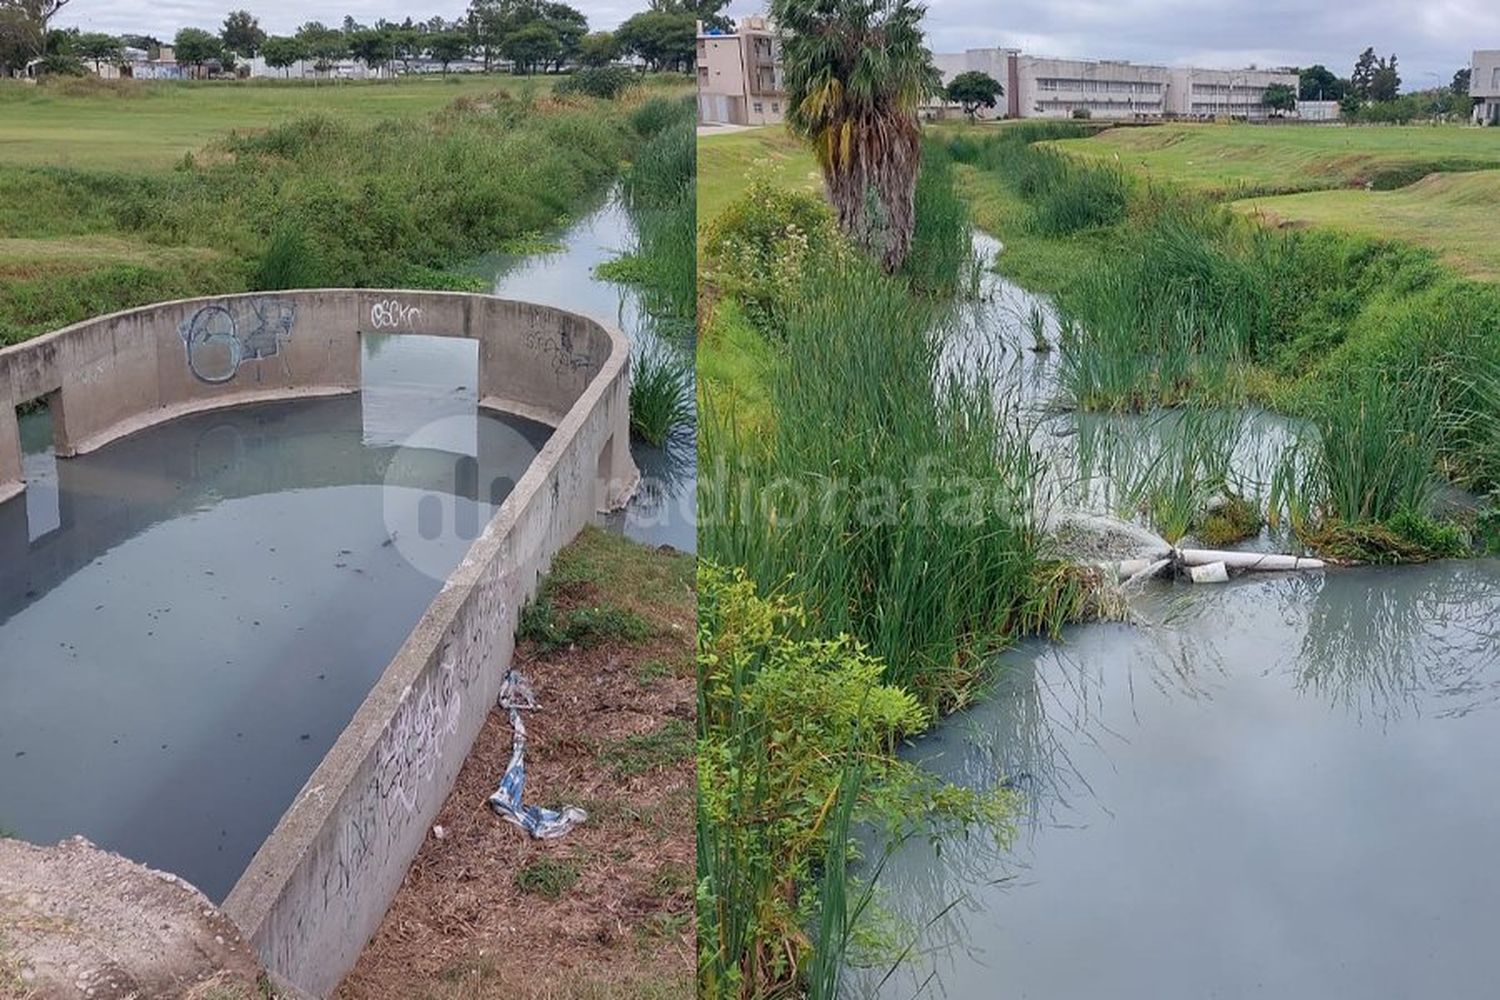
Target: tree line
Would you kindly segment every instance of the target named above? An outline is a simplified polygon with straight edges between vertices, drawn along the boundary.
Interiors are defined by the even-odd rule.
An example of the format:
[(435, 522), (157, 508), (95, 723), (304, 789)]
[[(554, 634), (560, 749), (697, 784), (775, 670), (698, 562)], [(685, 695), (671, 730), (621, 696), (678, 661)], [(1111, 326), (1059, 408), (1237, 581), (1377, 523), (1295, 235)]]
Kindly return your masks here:
[[(453, 63), (473, 59), (487, 72), (504, 62), (514, 73), (559, 72), (569, 66), (603, 66), (630, 56), (654, 71), (692, 71), (697, 20), (722, 25), (726, 0), (651, 0), (651, 6), (625, 20), (613, 31), (591, 31), (584, 13), (559, 0), (472, 0), (463, 16), (449, 21), (438, 15), (419, 22), (408, 16), (401, 24), (382, 19), (368, 26), (347, 15), (338, 27), (310, 20), (290, 35), (269, 35), (249, 10), (230, 11), (217, 33), (196, 27), (184, 27), (170, 39), (176, 61), (199, 77), (211, 73), (233, 73), (240, 62), (257, 57), (289, 75), (291, 67), (306, 60), (321, 74), (347, 58), (359, 61), (375, 72), (388, 67), (408, 73), (417, 61), (439, 63), (446, 74)], [(49, 27), (53, 17), (70, 0), (0, 0), (0, 75), (9, 75), (32, 65), (34, 73), (81, 74), (90, 64), (97, 74), (106, 65), (125, 65), (126, 48), (144, 49), (154, 59), (165, 43), (149, 35), (115, 35)]]
[(1359, 55), (1349, 76), (1340, 77), (1320, 63), (1300, 70), (1296, 98), (1305, 101), (1335, 101), (1339, 103), (1341, 116), (1347, 119), (1376, 122), (1413, 120), (1421, 118), (1464, 118), (1472, 112), (1473, 101), (1469, 94), (1470, 69), (1466, 67), (1457, 70), (1448, 86), (1402, 94), (1398, 55), (1378, 56), (1372, 46)]

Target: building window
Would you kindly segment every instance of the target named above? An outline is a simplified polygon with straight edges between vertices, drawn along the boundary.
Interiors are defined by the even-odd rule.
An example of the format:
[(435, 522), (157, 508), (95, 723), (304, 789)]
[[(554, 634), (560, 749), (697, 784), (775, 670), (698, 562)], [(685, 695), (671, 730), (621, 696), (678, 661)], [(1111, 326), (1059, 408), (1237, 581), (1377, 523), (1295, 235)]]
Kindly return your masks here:
[(763, 112), (763, 106), (761, 102), (753, 102), (753, 111), (758, 114)]
[(780, 113), (779, 102), (772, 102), (771, 107), (772, 113)]

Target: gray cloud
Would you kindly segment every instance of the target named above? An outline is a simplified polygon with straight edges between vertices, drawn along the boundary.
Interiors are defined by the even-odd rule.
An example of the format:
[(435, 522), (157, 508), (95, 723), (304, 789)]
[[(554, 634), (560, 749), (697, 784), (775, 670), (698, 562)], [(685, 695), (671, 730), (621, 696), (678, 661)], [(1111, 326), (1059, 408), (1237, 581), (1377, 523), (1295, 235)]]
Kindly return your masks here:
[[(927, 30), (933, 51), (951, 52), (980, 47), (1013, 46), (1035, 55), (1128, 59), (1136, 62), (1233, 68), (1249, 65), (1265, 66), (1325, 64), (1339, 75), (1348, 75), (1360, 51), (1371, 45), (1383, 56), (1395, 51), (1407, 90), (1447, 83), (1476, 48), (1500, 48), (1500, 4), (1493, 0), (1368, 0), (1359, 4), (1272, 0), (1011, 0), (928, 0)], [(730, 9), (735, 16), (758, 12), (764, 4), (741, 0)]]
[[(438, 14), (449, 21), (464, 15), (467, 0), (109, 0), (72, 0), (56, 18), (55, 25), (116, 34), (141, 33), (169, 40), (181, 27), (197, 27), (217, 31), (230, 9), (246, 8), (259, 18), (262, 28), (272, 34), (290, 34), (301, 24), (313, 20), (337, 26), (348, 13), (367, 25), (382, 18), (399, 23), (409, 16), (420, 22)], [(609, 0), (603, 2), (569, 0), (587, 15), (591, 29), (609, 30), (634, 13), (646, 7), (646, 0)]]

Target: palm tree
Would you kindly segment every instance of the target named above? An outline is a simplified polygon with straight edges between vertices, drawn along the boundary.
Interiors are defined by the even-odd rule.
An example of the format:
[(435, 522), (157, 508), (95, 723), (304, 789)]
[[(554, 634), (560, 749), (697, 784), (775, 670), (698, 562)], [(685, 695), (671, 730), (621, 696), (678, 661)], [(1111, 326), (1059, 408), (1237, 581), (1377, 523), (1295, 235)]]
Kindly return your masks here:
[(934, 68), (919, 25), (926, 8), (909, 0), (773, 0), (772, 12), (782, 31), (782, 62), (790, 128), (811, 140), (840, 228), (879, 261), (887, 274), (901, 268), (909, 251), (914, 223), (914, 189), (920, 165), (920, 138), (916, 110), (927, 97), (941, 89), (940, 76)]

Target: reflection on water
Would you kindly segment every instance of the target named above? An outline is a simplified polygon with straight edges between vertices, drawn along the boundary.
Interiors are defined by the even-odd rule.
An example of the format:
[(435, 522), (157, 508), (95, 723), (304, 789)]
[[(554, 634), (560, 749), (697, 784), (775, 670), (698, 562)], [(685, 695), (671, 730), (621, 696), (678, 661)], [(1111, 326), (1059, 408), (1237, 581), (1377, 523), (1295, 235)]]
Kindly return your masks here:
[[(18, 498), (0, 505), (0, 826), (43, 844), (77, 832), (135, 859), (182, 874), (214, 898), (222, 898), (334, 740), (501, 499), (545, 442), (551, 430), (524, 420), (476, 412), (471, 343), (413, 336), (370, 347), (367, 395), (250, 406), (188, 417), (133, 435), (88, 455), (56, 462), (55, 528), (39, 536), (31, 528), (32, 503)], [(472, 532), (446, 530), (393, 539), (386, 526), (391, 501), (437, 494), (451, 496), (452, 526), (472, 525)], [(459, 430), (441, 441), (401, 447), (407, 431), (441, 417)], [(48, 438), (33, 425), (42, 415), (27, 418), (26, 438)], [(382, 383), (386, 362), (405, 376)]]
[[(1027, 796), (1021, 833), (1011, 851), (1001, 853), (983, 837), (945, 845), (940, 858), (923, 842), (899, 847), (881, 876), (883, 899), (914, 928), (959, 902), (920, 936), (914, 954), (877, 993), (889, 997), (1481, 996), (1495, 975), (1493, 901), (1500, 890), (1500, 870), (1490, 857), (1500, 812), (1500, 690), (1500, 562), (1473, 562), (1246, 579), (1221, 588), (1159, 588), (1142, 597), (1147, 628), (1102, 624), (1074, 629), (1063, 646), (1033, 642), (1003, 658), (1000, 685), (986, 703), (948, 721), (912, 751), (928, 767), (949, 780), (981, 788), (1005, 780)], [(851, 985), (857, 995), (880, 977), (863, 971)]]
[[(990, 836), (901, 843), (879, 869), (880, 899), (903, 929), (895, 946), (905, 957), (887, 979), (893, 955), (851, 972), (846, 993), (894, 998), (1242, 997), (1325, 998), (1490, 995), (1500, 967), (1493, 948), (1500, 870), (1491, 856), (1500, 813), (1500, 645), (1500, 561), (1479, 560), (1406, 567), (1247, 577), (1219, 587), (1152, 586), (1133, 596), (1133, 624), (1095, 624), (1067, 630), (1064, 643), (1028, 642), (1001, 658), (995, 686), (977, 706), (945, 721), (909, 752), (945, 780), (984, 790), (1003, 784), (1020, 794), (1017, 836), (1007, 849)], [(947, 360), (957, 371), (996, 371), (996, 399), (1020, 416), (1052, 470), (1040, 491), (1049, 507), (1130, 518), (1150, 526), (1150, 492), (1186, 482), (1262, 498), (1275, 463), (1307, 428), (1265, 411), (1195, 411), (1122, 416), (1067, 413), (1056, 408), (1058, 350), (1032, 351), (1038, 332), (1055, 346), (1060, 334), (1046, 302), (990, 274), (948, 341)], [(866, 875), (874, 874), (879, 844), (870, 843)], [(1265, 534), (1251, 546), (1286, 544)]]
[[(558, 252), (525, 256), (497, 254), (482, 258), (466, 270), (494, 280), (494, 294), (561, 307), (623, 330), (636, 350), (648, 349), (660, 340), (650, 316), (643, 313), (637, 293), (630, 287), (602, 280), (593, 275), (596, 267), (634, 248), (634, 222), (614, 195), (552, 238), (562, 247)], [(697, 468), (695, 435), (689, 430), (661, 449), (632, 438), (632, 450), (643, 477), (642, 489), (625, 510), (605, 519), (605, 524), (635, 540), (651, 545), (669, 545), (684, 552), (696, 552), (696, 484)], [(692, 345), (670, 344), (676, 349), (692, 351)]]

